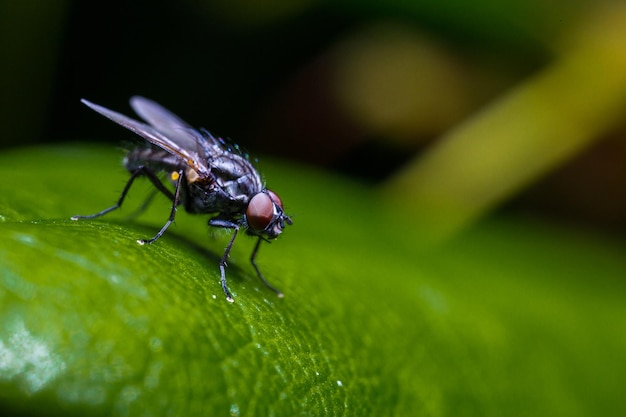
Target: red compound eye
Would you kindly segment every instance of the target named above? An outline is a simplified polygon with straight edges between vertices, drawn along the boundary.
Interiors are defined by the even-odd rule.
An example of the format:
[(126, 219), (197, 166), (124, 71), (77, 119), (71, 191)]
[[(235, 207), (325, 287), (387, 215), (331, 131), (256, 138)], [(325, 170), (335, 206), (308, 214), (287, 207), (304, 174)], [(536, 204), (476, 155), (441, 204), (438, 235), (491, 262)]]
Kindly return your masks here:
[(275, 204), (279, 206), (282, 210), (284, 208), (281, 200), (274, 192), (270, 190), (266, 190), (269, 195)]
[[(257, 231), (261, 231), (267, 228), (274, 217), (274, 205), (272, 202), (276, 194), (271, 193), (272, 197), (265, 193), (258, 193), (249, 202), (246, 212), (246, 218), (249, 227)], [(276, 197), (275, 202), (279, 205), (280, 200)]]

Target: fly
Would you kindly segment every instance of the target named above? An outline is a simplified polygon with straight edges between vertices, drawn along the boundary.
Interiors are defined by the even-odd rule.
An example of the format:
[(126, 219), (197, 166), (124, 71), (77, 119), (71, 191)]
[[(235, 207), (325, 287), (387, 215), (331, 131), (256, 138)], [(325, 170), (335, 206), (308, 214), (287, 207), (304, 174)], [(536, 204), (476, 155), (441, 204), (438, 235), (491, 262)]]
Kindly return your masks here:
[[(130, 105), (146, 123), (138, 121), (84, 99), (80, 100), (88, 107), (145, 139), (150, 145), (146, 147), (137, 147), (129, 152), (122, 163), (131, 174), (116, 204), (95, 214), (83, 216), (72, 216), (72, 220), (97, 218), (119, 208), (136, 178), (146, 176), (157, 189), (172, 201), (169, 217), (161, 229), (151, 238), (136, 241), (141, 245), (153, 243), (162, 236), (174, 220), (178, 206), (183, 205), (186, 211), (193, 214), (215, 214), (208, 222), (209, 226), (234, 230), (220, 262), (221, 285), (228, 301), (233, 302), (233, 297), (227, 285), (225, 269), (228, 257), (238, 232), (242, 228), (250, 235), (259, 237), (249, 259), (261, 281), (279, 297), (283, 296), (282, 292), (270, 284), (263, 276), (255, 261), (262, 240), (269, 241), (280, 235), (286, 224), (291, 225), (292, 221), (284, 211), (281, 199), (264, 185), (259, 174), (247, 158), (239, 152), (232, 150), (222, 139), (214, 137), (204, 129), (196, 130), (177, 116), (154, 101), (138, 96), (130, 98)], [(174, 186), (173, 193), (159, 178), (159, 173), (167, 173)]]

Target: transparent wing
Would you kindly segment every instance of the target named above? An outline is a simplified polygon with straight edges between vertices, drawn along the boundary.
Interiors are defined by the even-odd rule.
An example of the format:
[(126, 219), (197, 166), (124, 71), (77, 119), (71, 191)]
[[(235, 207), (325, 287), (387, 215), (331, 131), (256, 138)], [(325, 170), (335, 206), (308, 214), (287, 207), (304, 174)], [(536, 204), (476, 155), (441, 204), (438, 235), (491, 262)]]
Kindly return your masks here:
[(149, 99), (139, 96), (135, 96), (130, 99), (130, 105), (139, 116), (172, 141), (178, 144), (181, 149), (200, 150), (205, 139), (199, 132), (176, 115), (159, 104)]
[(198, 151), (199, 147), (198, 139), (190, 136), (180, 137), (177, 136), (169, 137), (169, 130), (175, 131), (174, 126), (185, 126), (185, 130), (190, 129), (187, 124), (167, 110), (155, 103), (142, 98), (142, 105), (146, 102), (154, 103), (155, 107), (147, 111), (141, 106), (144, 113), (150, 115), (144, 118), (144, 114), (139, 113), (146, 121), (150, 121), (149, 118), (154, 118), (159, 114), (162, 116), (166, 116), (168, 128), (163, 131), (155, 126), (151, 126), (128, 117), (124, 115), (88, 101), (82, 98), (81, 102), (102, 115), (133, 132), (155, 145), (178, 157), (191, 168), (195, 170), (200, 177), (208, 177), (210, 173), (206, 163), (206, 158), (202, 158)]

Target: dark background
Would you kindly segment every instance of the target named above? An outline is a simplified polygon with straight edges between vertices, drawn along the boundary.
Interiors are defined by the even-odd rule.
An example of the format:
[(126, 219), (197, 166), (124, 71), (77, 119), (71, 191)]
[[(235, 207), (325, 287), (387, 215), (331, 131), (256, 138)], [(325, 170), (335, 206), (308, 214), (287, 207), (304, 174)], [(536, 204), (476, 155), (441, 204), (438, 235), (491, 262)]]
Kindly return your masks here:
[[(79, 104), (82, 97), (129, 115), (128, 98), (136, 93), (156, 100), (192, 124), (235, 141), (255, 155), (271, 155), (330, 169), (376, 184), (383, 182), (405, 163), (433, 145), (444, 133), (552, 62), (557, 56), (554, 46), (561, 34), (572, 30), (597, 1), (512, 1), (502, 5), (487, 1), (465, 2), (371, 1), (264, 1), (238, 0), (231, 2), (199, 1), (66, 1), (50, 2), (29, 0), (21, 2), (0, 2), (0, 51), (2, 55), (0, 117), (0, 146), (6, 148), (74, 141), (106, 141), (114, 146), (133, 136)], [(542, 179), (500, 209), (505, 212), (523, 212), (560, 222), (567, 222), (617, 235), (626, 232), (626, 124), (605, 133), (588, 150)], [(365, 74), (377, 74), (377, 66), (394, 61), (406, 45), (418, 52), (408, 58), (425, 72), (406, 90), (420, 92), (414, 105), (415, 123), (408, 125), (401, 121), (380, 121), (361, 116), (345, 104), (365, 101), (340, 95), (346, 80), (357, 79), (362, 68)], [(374, 91), (393, 79), (373, 79), (359, 84)], [(388, 109), (404, 101), (400, 87), (397, 98), (386, 95)]]

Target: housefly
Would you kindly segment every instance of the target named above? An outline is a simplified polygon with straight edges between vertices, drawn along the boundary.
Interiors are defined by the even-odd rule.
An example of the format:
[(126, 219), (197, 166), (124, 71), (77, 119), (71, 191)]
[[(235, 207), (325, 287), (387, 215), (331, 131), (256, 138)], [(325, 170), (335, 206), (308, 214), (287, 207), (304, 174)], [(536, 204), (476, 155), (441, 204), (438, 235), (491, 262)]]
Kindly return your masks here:
[[(137, 240), (139, 244), (151, 244), (162, 236), (174, 220), (178, 206), (182, 204), (187, 212), (194, 214), (215, 214), (208, 222), (209, 226), (234, 230), (220, 262), (221, 284), (228, 301), (233, 302), (233, 297), (227, 286), (225, 270), (229, 253), (241, 227), (249, 234), (258, 238), (251, 255), (250, 260), (260, 280), (280, 297), (284, 294), (268, 282), (263, 276), (255, 261), (261, 242), (273, 240), (281, 233), (286, 224), (291, 225), (292, 221), (284, 211), (282, 202), (278, 195), (266, 188), (259, 174), (246, 156), (220, 138), (216, 138), (204, 129), (196, 130), (170, 111), (153, 101), (136, 95), (130, 99), (130, 105), (145, 122), (141, 122), (83, 99), (81, 103), (145, 139), (150, 145), (135, 148), (128, 153), (122, 163), (131, 174), (116, 204), (95, 214), (83, 216), (73, 216), (71, 220), (88, 219), (102, 216), (120, 207), (135, 179), (142, 176), (147, 177), (159, 191), (172, 201), (171, 211), (165, 224), (152, 238)], [(166, 172), (174, 189), (170, 190), (158, 176)]]

